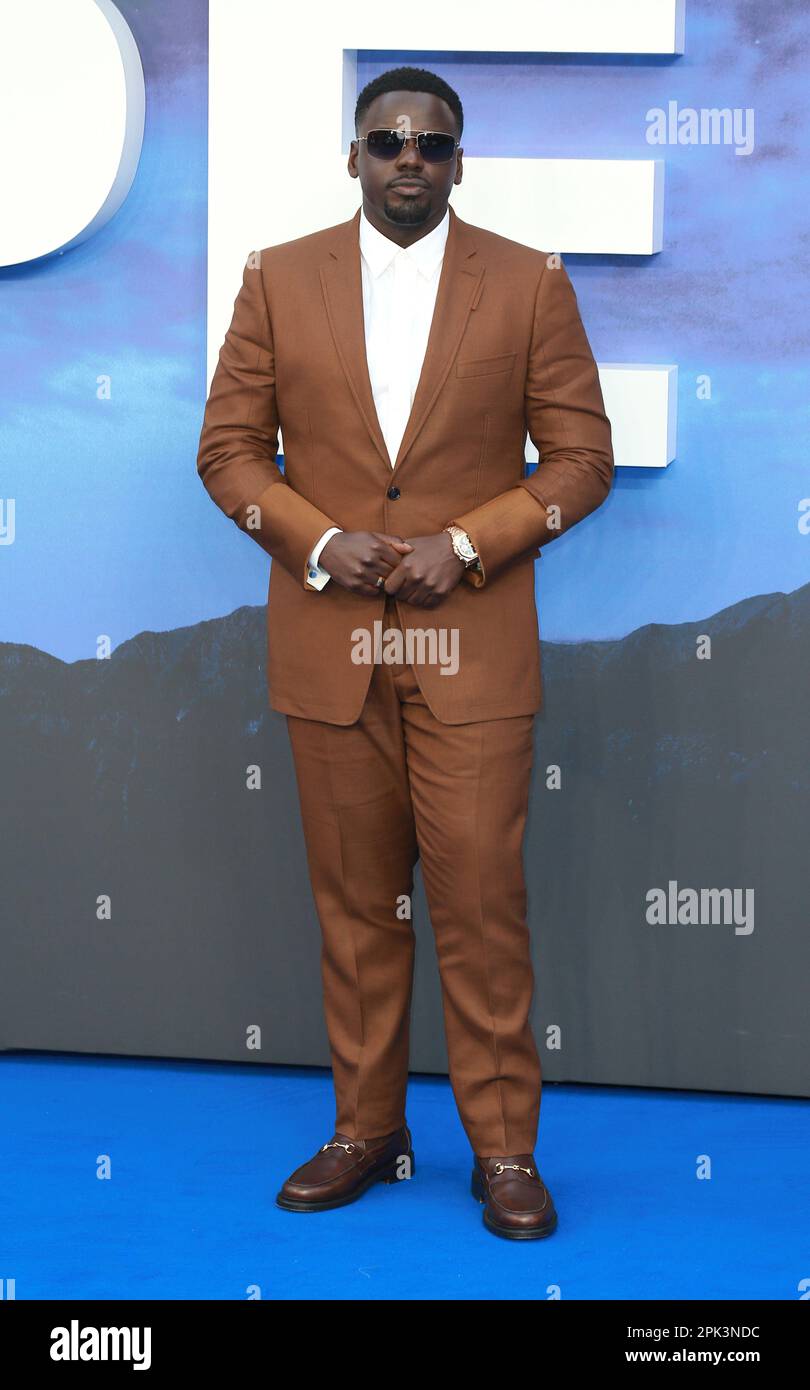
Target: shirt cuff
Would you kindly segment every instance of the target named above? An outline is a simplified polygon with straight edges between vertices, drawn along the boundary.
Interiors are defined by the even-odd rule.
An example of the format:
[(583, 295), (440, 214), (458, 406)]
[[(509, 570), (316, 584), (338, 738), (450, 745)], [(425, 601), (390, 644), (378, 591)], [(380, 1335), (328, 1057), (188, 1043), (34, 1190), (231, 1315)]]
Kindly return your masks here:
[(309, 586), (319, 590), (323, 589), (330, 578), (330, 574), (318, 563), (320, 554), (331, 537), (341, 532), (342, 528), (332, 527), (322, 535), (310, 554), (308, 559), (307, 582)]

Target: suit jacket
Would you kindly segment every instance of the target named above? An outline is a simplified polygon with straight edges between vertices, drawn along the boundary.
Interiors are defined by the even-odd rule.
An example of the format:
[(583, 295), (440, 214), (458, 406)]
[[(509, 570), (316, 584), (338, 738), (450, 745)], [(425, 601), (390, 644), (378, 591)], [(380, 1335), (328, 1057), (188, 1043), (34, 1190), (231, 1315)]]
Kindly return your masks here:
[[(364, 341), (358, 210), (351, 220), (249, 256), (209, 393), (197, 457), (198, 473), (214, 502), (272, 557), (268, 601), (268, 688), (271, 707), (288, 714), (344, 725), (359, 718), (374, 667), (351, 659), (357, 632), (383, 619), (385, 596), (359, 597), (331, 580), (321, 592), (306, 585), (307, 557), (329, 526), (413, 536), (434, 534), (453, 520), (468, 532), (481, 558), (482, 574), (467, 570), (453, 594), (430, 611), (398, 601), (401, 624), (412, 629), (458, 628), (459, 671), (445, 675), (439, 663), (414, 666), (422, 693), (438, 720), (452, 724), (532, 713), (541, 707), (540, 655), (533, 568), (541, 546), (550, 543), (605, 500), (614, 477), (611, 435), (594, 360), (565, 268), (549, 266), (546, 254), (465, 222), (449, 207), (450, 223), (429, 340), (409, 420), (392, 471), (373, 401)], [(524, 454), (526, 428), (541, 455), (537, 469), (527, 478)], [(283, 473), (277, 463), (279, 425), (284, 439)]]

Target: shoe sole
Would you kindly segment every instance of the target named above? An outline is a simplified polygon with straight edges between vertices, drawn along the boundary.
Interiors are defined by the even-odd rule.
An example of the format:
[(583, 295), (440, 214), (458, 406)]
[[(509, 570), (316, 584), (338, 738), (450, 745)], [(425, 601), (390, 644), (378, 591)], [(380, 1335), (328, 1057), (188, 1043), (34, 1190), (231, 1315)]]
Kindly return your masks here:
[[(336, 1209), (357, 1201), (369, 1188), (378, 1183), (393, 1185), (410, 1180), (399, 1177), (397, 1170), (400, 1162), (399, 1156), (396, 1161), (387, 1168), (371, 1174), (349, 1195), (326, 1202), (308, 1202), (284, 1198), (279, 1194), (276, 1198), (275, 1206), (288, 1211), (307, 1213)], [(410, 1178), (415, 1174), (416, 1168), (413, 1152), (407, 1154), (410, 1164)]]
[[(483, 1223), (488, 1230), (502, 1238), (513, 1240), (533, 1240), (547, 1238), (556, 1230), (558, 1222), (558, 1216), (555, 1210), (552, 1220), (543, 1227), (532, 1230), (523, 1230), (501, 1227), (491, 1220), (486, 1209), (483, 1214)], [(471, 1182), (471, 1194), (480, 1204), (485, 1205), (486, 1198), (483, 1192), (481, 1181), (475, 1170)]]

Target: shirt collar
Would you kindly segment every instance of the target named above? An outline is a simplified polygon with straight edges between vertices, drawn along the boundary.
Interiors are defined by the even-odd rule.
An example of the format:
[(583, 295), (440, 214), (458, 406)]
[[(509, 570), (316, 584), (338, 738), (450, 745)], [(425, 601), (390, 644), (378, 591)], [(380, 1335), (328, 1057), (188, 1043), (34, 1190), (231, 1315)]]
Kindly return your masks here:
[(403, 251), (416, 265), (419, 270), (426, 278), (431, 279), (443, 257), (449, 228), (449, 207), (440, 223), (430, 232), (406, 248), (401, 248), (397, 243), (377, 230), (367, 218), (361, 205), (359, 225), (360, 250), (372, 275), (377, 278), (387, 269), (398, 252)]

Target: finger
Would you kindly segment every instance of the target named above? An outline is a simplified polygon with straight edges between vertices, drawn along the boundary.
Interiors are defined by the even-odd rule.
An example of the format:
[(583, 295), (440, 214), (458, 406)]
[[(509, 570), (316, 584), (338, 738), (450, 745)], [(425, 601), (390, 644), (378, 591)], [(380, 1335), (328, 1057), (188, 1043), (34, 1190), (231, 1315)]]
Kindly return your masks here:
[(409, 543), (398, 536), (390, 535), (383, 533), (378, 533), (378, 538), (387, 544), (399, 554), (408, 554), (413, 550), (413, 546)]
[(441, 601), (442, 595), (428, 585), (423, 583), (418, 590), (417, 597), (420, 606), (433, 608)]
[(401, 564), (396, 566), (389, 574), (385, 580), (384, 587), (385, 592), (391, 595), (401, 596), (404, 587), (407, 581), (407, 575)]
[(375, 580), (368, 580), (364, 579), (356, 584), (353, 591), (367, 597), (378, 597), (385, 592), (384, 584), (377, 584)]
[(389, 561), (382, 556), (365, 566), (363, 577), (367, 583), (375, 584), (379, 576), (384, 579), (398, 567), (398, 562)]

